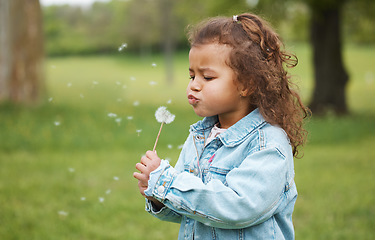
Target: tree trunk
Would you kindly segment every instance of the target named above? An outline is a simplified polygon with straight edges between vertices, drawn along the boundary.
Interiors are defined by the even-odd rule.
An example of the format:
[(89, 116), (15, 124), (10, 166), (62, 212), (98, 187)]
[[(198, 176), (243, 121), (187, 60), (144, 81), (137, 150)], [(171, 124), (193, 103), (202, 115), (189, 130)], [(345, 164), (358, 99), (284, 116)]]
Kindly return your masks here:
[(346, 86), (349, 78), (347, 73), (343, 64), (341, 44), (341, 36), (340, 32), (341, 20), (340, 15), (342, 2), (337, 0), (337, 6), (327, 8), (317, 7), (312, 7), (311, 38), (313, 49), (313, 59), (315, 79), (315, 87), (311, 104), (309, 106), (313, 113), (319, 115), (324, 114), (328, 111), (332, 111), (336, 114), (344, 114), (348, 113), (348, 110), (346, 102)]
[(42, 14), (40, 4), (38, 0), (0, 0), (0, 93), (0, 101), (6, 101), (24, 103), (35, 103), (39, 98), (43, 89), (43, 60), (44, 56), (43, 45)]

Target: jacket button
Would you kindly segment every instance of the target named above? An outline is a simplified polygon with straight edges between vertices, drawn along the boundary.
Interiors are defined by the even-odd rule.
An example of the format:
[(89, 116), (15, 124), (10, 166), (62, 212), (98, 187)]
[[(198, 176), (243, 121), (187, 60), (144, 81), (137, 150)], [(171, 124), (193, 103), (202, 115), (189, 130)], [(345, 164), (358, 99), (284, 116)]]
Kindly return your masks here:
[(165, 189), (165, 187), (161, 185), (161, 187), (160, 185), (157, 189), (157, 191), (159, 194), (163, 194)]
[(196, 167), (193, 171), (195, 176), (196, 175), (197, 177), (198, 173), (198, 169)]

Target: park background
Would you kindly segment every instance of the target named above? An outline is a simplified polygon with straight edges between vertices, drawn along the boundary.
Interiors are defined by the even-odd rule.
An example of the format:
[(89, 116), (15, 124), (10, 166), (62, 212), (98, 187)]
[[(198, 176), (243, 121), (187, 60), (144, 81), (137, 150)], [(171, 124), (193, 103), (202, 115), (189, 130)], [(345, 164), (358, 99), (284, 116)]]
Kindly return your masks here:
[[(133, 178), (134, 166), (144, 152), (152, 147), (159, 129), (154, 113), (159, 106), (165, 105), (176, 117), (174, 122), (164, 127), (158, 145), (158, 154), (174, 163), (187, 136), (189, 125), (199, 120), (186, 101), (185, 88), (189, 80), (188, 67), (188, 43), (186, 37), (186, 27), (210, 16), (224, 15), (229, 16), (243, 12), (254, 12), (267, 19), (285, 41), (285, 47), (296, 54), (299, 59), (297, 67), (291, 70), (305, 104), (310, 105), (315, 84), (310, 33), (311, 6), (309, 1), (261, 1), (198, 1), (131, 0), (123, 1), (96, 2), (92, 5), (42, 5), (43, 53), (42, 79), (38, 98), (25, 101), (9, 98), (1, 101), (0, 113), (0, 239), (176, 239), (179, 225), (159, 221), (144, 212), (144, 200), (138, 192), (137, 183)], [(350, 78), (345, 88), (348, 111), (344, 114), (328, 109), (320, 114), (316, 114), (306, 121), (309, 137), (301, 159), (295, 159), (296, 181), (299, 193), (293, 217), (297, 239), (372, 239), (375, 233), (375, 184), (374, 180), (375, 136), (375, 22), (373, 1), (347, 1), (340, 7), (342, 51), (343, 61)], [(333, 1), (314, 1), (329, 5)], [(2, 0), (0, 8), (5, 6)]]

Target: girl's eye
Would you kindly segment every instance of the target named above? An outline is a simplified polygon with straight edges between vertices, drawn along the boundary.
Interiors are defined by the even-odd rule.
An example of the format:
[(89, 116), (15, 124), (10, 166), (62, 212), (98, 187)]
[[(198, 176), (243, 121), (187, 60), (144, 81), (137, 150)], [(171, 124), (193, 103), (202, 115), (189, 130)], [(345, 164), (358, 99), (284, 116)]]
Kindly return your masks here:
[(209, 81), (213, 79), (213, 77), (204, 77), (205, 80)]

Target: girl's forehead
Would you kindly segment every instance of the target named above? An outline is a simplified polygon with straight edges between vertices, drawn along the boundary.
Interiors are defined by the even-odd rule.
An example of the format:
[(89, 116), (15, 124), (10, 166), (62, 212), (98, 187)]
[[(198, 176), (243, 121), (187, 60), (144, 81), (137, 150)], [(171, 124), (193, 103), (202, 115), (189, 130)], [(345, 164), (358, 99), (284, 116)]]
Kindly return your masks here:
[(214, 43), (206, 44), (194, 45), (190, 50), (189, 56), (190, 70), (196, 70), (205, 71), (212, 70), (219, 71), (219, 69), (226, 69), (228, 66), (227, 62), (229, 61), (229, 54), (232, 48), (226, 45), (222, 44)]

